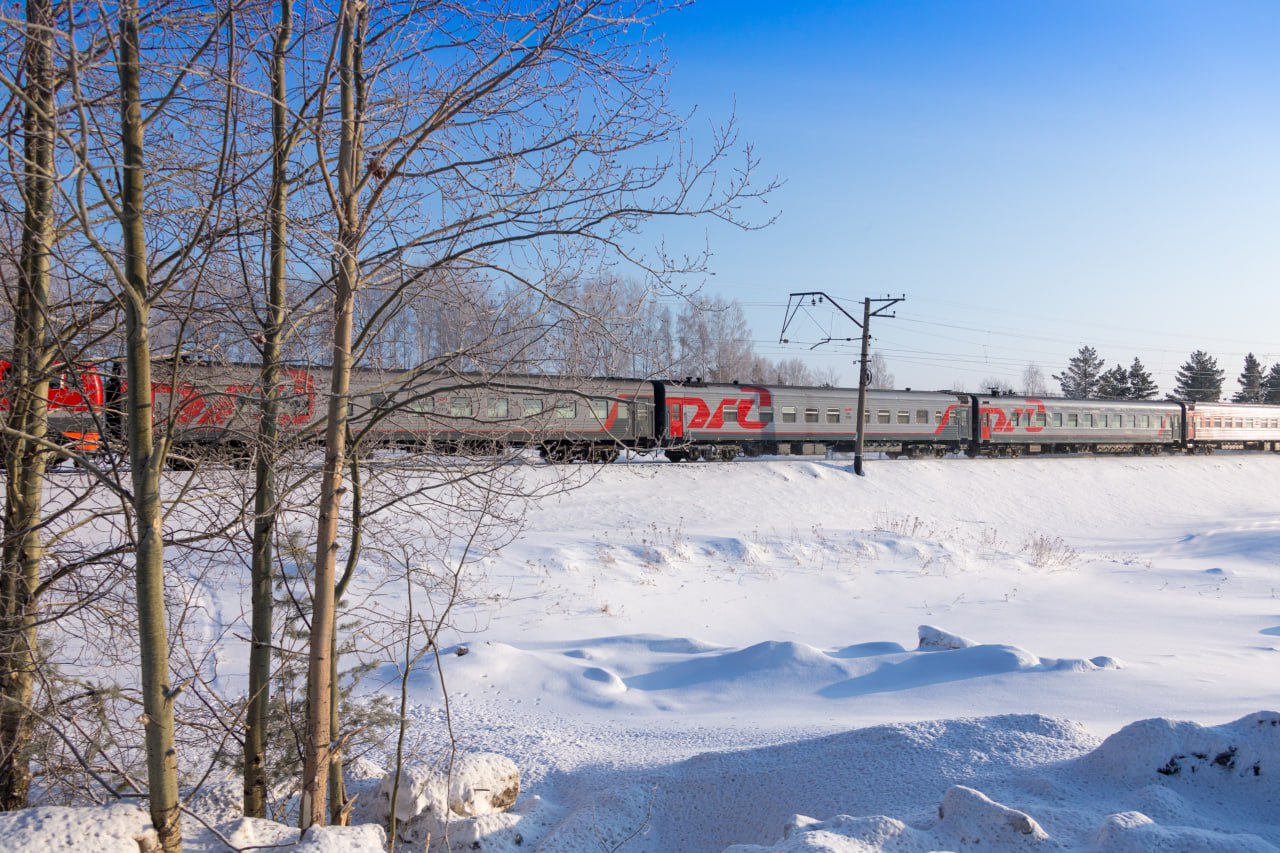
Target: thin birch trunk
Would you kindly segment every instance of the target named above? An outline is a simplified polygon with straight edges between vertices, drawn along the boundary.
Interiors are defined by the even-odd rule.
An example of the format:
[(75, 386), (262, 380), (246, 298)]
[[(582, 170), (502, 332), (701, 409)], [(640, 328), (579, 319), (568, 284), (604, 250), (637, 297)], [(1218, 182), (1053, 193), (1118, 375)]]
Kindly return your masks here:
[(356, 91), (359, 15), (356, 2), (344, 2), (341, 7), (339, 66), (340, 94), (340, 137), (338, 161), (338, 236), (336, 250), (332, 366), (325, 440), (325, 456), (319, 505), (308, 678), (308, 719), (300, 820), (303, 828), (326, 823), (326, 801), (333, 735), (331, 723), (332, 639), (335, 626), (335, 590), (337, 535), (343, 490), (354, 321), (354, 298), (359, 280), (359, 201), (357, 184), (360, 152), (360, 127), (357, 114)]
[(6, 441), (4, 465), (7, 471), (4, 516), (3, 566), (0, 570), (0, 810), (26, 807), (31, 780), (29, 754), (33, 720), (31, 709), (36, 658), (38, 603), (36, 596), (44, 552), (41, 534), (44, 477), (48, 453), (38, 443), (46, 436), (50, 359), (47, 318), (50, 289), (50, 258), (54, 235), (53, 205), (54, 137), (53, 123), (52, 0), (28, 0), (27, 9), (26, 57), (26, 97), (24, 124), (24, 213), (19, 284), (11, 362), (9, 423), (21, 434)]
[(169, 682), (167, 620), (164, 595), (164, 551), (160, 489), (163, 455), (153, 436), (151, 349), (149, 334), (150, 286), (143, 214), (145, 202), (144, 126), (142, 119), (138, 38), (138, 9), (135, 0), (126, 0), (120, 8), (120, 35), (117, 65), (121, 88), (121, 136), (123, 155), (120, 228), (123, 244), (124, 292), (126, 335), (128, 437), (136, 531), (135, 579), (139, 628), (144, 724), (151, 818), (165, 852), (182, 850), (177, 758), (174, 740), (174, 692)]
[(249, 666), (249, 704), (246, 716), (244, 796), (244, 814), (253, 817), (265, 817), (267, 801), (266, 742), (269, 717), (270, 681), (272, 669), (274, 539), (277, 519), (276, 466), (278, 460), (279, 414), (278, 390), (282, 374), (281, 357), (286, 316), (287, 169), (291, 143), (287, 131), (285, 59), (291, 37), (292, 0), (282, 0), (271, 69), (273, 162), (269, 213), (270, 259), (261, 379), (264, 396), (260, 422), (255, 498), (255, 522), (252, 547), (252, 633)]

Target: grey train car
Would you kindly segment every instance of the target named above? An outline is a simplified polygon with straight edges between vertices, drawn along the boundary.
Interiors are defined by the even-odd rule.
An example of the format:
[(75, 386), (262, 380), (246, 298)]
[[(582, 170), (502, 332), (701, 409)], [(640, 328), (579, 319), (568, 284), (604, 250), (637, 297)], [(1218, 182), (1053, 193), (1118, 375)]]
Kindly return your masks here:
[(1016, 456), (1024, 453), (1117, 452), (1157, 453), (1180, 448), (1183, 439), (1184, 403), (1174, 402), (1019, 397), (1015, 396), (978, 396), (974, 400), (976, 423), (973, 454)]
[[(353, 437), (367, 447), (384, 446), (443, 452), (485, 453), (507, 448), (535, 447), (551, 461), (610, 461), (624, 448), (649, 448), (656, 442), (655, 383), (644, 380), (465, 374), (437, 374), (359, 369), (352, 373), (347, 405)], [(216, 453), (232, 460), (249, 452), (257, 429), (261, 397), (257, 367), (168, 361), (157, 364), (153, 379), (154, 416), (169, 436), (177, 464)], [(304, 444), (321, 442), (327, 411), (328, 369), (287, 367), (278, 391), (280, 428), (285, 437)]]
[(648, 449), (656, 442), (655, 383), (646, 380), (565, 378), (534, 376), (427, 375), (362, 373), (353, 378), (351, 393), (353, 423), (361, 436), (376, 443), (432, 449), (449, 452), (491, 452), (504, 447), (536, 447), (543, 457), (551, 461), (613, 461), (624, 448)]
[[(856, 436), (857, 389), (684, 382), (665, 382), (663, 386), (667, 425), (664, 441), (666, 456), (674, 461), (717, 458), (728, 459), (739, 454), (822, 454), (827, 450), (853, 450)], [(938, 455), (966, 448), (970, 442), (970, 412), (967, 396), (941, 392), (879, 391), (868, 395), (864, 447), (897, 455)]]

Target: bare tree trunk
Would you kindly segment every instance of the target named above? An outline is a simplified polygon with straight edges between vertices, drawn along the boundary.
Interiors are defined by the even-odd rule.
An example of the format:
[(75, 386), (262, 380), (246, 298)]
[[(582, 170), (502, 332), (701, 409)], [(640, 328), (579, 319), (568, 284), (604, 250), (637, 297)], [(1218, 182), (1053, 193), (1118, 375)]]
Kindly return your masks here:
[(276, 471), (279, 430), (278, 390), (281, 377), (281, 356), (286, 316), (287, 167), (291, 143), (287, 133), (285, 58), (291, 37), (292, 0), (282, 0), (271, 69), (273, 162), (269, 214), (270, 258), (261, 379), (263, 402), (260, 424), (255, 499), (255, 521), (252, 548), (252, 632), (249, 667), (249, 696), (245, 741), (244, 815), (266, 817), (266, 748), (272, 663), (273, 611), (273, 543), (277, 518)]
[(177, 757), (174, 742), (174, 691), (169, 683), (169, 654), (164, 589), (164, 549), (160, 489), (163, 455), (154, 438), (149, 324), (150, 286), (143, 213), (145, 206), (144, 124), (142, 119), (138, 38), (138, 9), (135, 0), (127, 0), (120, 7), (120, 33), (117, 66), (121, 87), (121, 133), (123, 165), (120, 189), (126, 331), (128, 438), (136, 529), (135, 577), (139, 628), (144, 724), (151, 818), (164, 851), (182, 850)]
[(300, 823), (304, 827), (326, 823), (326, 798), (332, 746), (331, 709), (333, 633), (335, 629), (335, 595), (337, 532), (341, 506), (343, 469), (345, 464), (355, 296), (359, 281), (360, 213), (358, 187), (361, 135), (357, 106), (359, 40), (362, 4), (343, 2), (341, 7), (339, 67), (340, 91), (340, 137), (338, 167), (338, 220), (337, 259), (335, 266), (334, 323), (331, 381), (325, 437), (325, 454), (318, 517), (308, 679), (308, 720)]
[[(360, 554), (363, 529), (362, 506), (362, 483), (358, 452), (350, 455), (350, 489), (352, 496), (351, 521), (351, 539), (344, 571), (335, 588), (335, 607), (343, 598), (354, 577)], [(353, 803), (348, 800), (343, 772), (342, 748), (335, 748), (331, 754), (328, 792), (330, 803), (330, 822), (334, 825), (347, 826), (350, 822), (350, 814)], [(335, 628), (331, 640), (331, 731), (336, 738), (340, 732), (340, 696), (338, 640), (335, 621)]]
[(47, 337), (50, 284), (50, 258), (54, 235), (53, 204), (53, 124), (52, 13), (51, 0), (29, 0), (27, 7), (26, 58), (26, 96), (24, 128), (24, 216), (19, 284), (11, 363), (10, 425), (20, 434), (6, 442), (5, 465), (7, 472), (4, 517), (3, 565), (0, 580), (0, 782), (0, 809), (9, 810), (26, 806), (30, 786), (29, 749), (33, 719), (30, 712), (36, 659), (37, 590), (44, 549), (39, 529), (42, 519), (43, 483), (48, 452), (39, 444), (46, 437), (50, 355)]

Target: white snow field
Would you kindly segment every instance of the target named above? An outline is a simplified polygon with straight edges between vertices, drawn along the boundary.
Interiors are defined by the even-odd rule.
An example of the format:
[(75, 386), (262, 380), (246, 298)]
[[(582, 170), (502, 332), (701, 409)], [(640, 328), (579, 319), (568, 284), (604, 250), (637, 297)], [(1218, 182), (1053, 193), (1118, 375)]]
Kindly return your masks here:
[[(523, 535), (478, 571), (440, 662), (461, 760), (451, 781), (418, 767), (401, 798), (424, 815), (404, 825), (401, 849), (429, 849), (582, 853), (605, 851), (1098, 851), (1280, 851), (1280, 454), (1222, 454), (1211, 457), (1119, 457), (998, 460), (868, 461), (866, 478), (856, 477), (849, 459), (775, 459), (684, 465), (642, 461), (606, 466), (585, 486), (536, 505)], [(148, 825), (144, 809), (121, 805), (99, 810), (36, 809), (0, 816), (0, 850), (135, 850)], [(187, 819), (188, 850), (215, 851), (279, 843), (309, 851), (386, 849), (383, 830), (370, 824), (306, 835), (267, 822), (235, 820), (236, 782), (196, 801), (223, 839)], [(436, 764), (448, 740), (437, 663), (428, 655), (408, 678), (413, 760)], [(357, 820), (376, 818), (388, 753), (352, 763)], [(467, 805), (444, 805), (480, 793), (509, 758), (520, 773), (519, 797), (508, 812)], [(388, 665), (363, 686), (399, 695), (400, 673)], [(550, 478), (550, 470), (530, 465), (521, 477)], [(466, 760), (474, 772), (458, 794)]]

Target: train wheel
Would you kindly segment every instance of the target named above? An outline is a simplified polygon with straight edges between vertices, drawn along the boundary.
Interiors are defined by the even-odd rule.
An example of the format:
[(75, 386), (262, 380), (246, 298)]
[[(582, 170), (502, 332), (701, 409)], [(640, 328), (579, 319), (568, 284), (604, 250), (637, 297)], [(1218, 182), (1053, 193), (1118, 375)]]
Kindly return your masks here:
[(590, 451), (590, 456), (591, 462), (598, 464), (610, 464), (614, 462), (619, 458), (620, 452), (616, 446), (610, 445), (593, 445)]
[(540, 449), (540, 453), (545, 460), (552, 464), (563, 464), (571, 461), (571, 451), (568, 446), (559, 444), (553, 445), (543, 445)]

